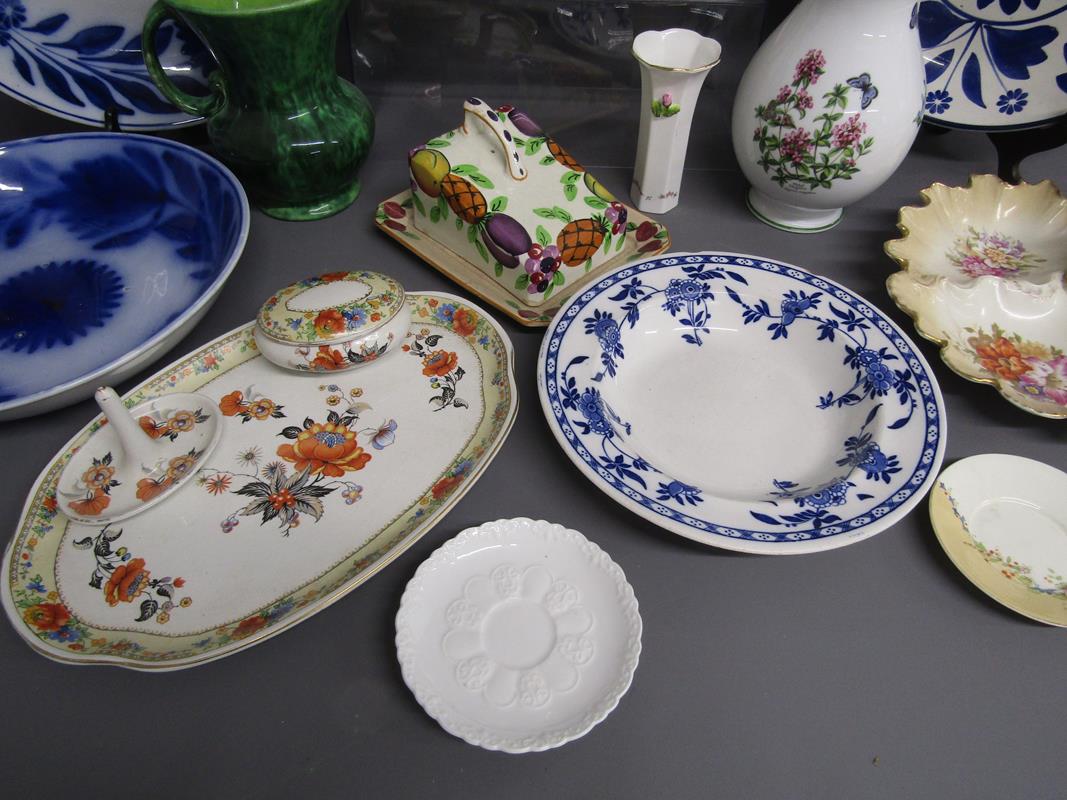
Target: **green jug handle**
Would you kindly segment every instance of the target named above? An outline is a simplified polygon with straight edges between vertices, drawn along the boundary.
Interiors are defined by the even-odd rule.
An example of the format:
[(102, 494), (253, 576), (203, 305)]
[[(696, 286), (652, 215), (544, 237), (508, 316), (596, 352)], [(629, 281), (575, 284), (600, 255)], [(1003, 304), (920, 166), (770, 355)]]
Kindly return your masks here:
[(156, 48), (156, 36), (159, 28), (166, 20), (171, 19), (180, 23), (180, 17), (162, 0), (157, 0), (148, 13), (142, 30), (142, 50), (145, 63), (150, 76), (163, 95), (180, 109), (189, 114), (201, 117), (209, 117), (221, 109), (225, 100), (224, 87), (217, 71), (212, 73), (209, 79), (211, 92), (208, 96), (198, 97), (182, 91), (168, 78), (160, 63)]

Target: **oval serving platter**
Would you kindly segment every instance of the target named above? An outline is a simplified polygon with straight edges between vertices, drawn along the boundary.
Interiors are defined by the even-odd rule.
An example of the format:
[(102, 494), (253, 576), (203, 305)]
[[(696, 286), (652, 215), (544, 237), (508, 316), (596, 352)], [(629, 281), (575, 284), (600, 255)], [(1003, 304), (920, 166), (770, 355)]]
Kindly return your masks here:
[[(126, 130), (161, 130), (198, 123), (203, 120), (179, 110), (163, 97), (149, 76), (142, 57), (141, 30), (152, 0), (81, 0), (0, 0), (0, 91), (47, 113), (86, 125), (104, 127), (106, 111), (114, 110), (119, 127)], [(198, 38), (185, 27), (169, 23), (161, 27), (156, 46), (165, 72), (184, 90), (195, 95), (206, 93), (207, 76), (215, 63)]]
[[(62, 512), (67, 503), (85, 511), (87, 498), (57, 495), (56, 482), (65, 463), (101, 424), (99, 417), (72, 439), (38, 477), (3, 560), (2, 603), (15, 629), (39, 654), (64, 662), (113, 664), (143, 670), (179, 669), (229, 655), (281, 632), (337, 600), (384, 567), (431, 528), (469, 490), (501, 446), (515, 419), (517, 401), (511, 344), (497, 324), (480, 309), (448, 294), (409, 294), (413, 323), (401, 350), (353, 373), (330, 373), (331, 353), (323, 351), (321, 375), (293, 374), (274, 366), (258, 354), (250, 325), (236, 329), (156, 374), (124, 399), (129, 406), (166, 393), (196, 391), (213, 399), (223, 418), (223, 437), (192, 485), (134, 518), (106, 526), (72, 523)], [(138, 481), (137, 494), (147, 500), (159, 487), (148, 479)]]
[(552, 322), (538, 358), (538, 390), (549, 425), (566, 454), (596, 486), (617, 502), (672, 532), (718, 547), (756, 553), (789, 554), (826, 550), (867, 538), (901, 520), (927, 493), (943, 457), (946, 427), (943, 399), (929, 366), (904, 333), (873, 306), (840, 285), (787, 264), (749, 256), (710, 252), (673, 254), (619, 269), (567, 303)]

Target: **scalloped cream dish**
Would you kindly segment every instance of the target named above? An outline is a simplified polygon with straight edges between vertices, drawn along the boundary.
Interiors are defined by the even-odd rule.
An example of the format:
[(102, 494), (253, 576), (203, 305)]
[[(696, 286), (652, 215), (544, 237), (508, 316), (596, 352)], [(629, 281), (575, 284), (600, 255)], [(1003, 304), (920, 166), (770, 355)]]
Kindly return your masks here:
[(920, 193), (925, 205), (902, 207), (897, 225), (904, 237), (886, 242), (885, 251), (903, 268), (889, 277), (886, 285), (894, 301), (915, 320), (918, 333), (940, 345), (944, 363), (966, 379), (995, 385), (1006, 399), (1028, 412), (1050, 418), (1067, 419), (1067, 289), (1063, 280), (1067, 264), (1067, 201), (1051, 181), (1013, 186), (991, 175), (973, 175), (967, 187), (950, 187), (937, 183)]

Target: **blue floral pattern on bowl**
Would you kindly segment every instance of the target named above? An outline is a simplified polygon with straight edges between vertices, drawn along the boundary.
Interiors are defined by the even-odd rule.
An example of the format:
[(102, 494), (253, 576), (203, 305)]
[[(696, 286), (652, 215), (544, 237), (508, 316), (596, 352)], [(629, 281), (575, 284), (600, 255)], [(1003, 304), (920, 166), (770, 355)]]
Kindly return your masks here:
[(953, 127), (994, 129), (1029, 127), (1067, 113), (1067, 3), (1058, 0), (922, 0), (918, 15), (920, 36), (926, 67), (927, 94), (924, 103), (927, 120)]
[(247, 200), (236, 178), (215, 160), (185, 145), (134, 134), (85, 133), (26, 139), (0, 147), (0, 376), (0, 414), (58, 395), (85, 381), (84, 396), (115, 369), (167, 342), (193, 323), (215, 296), (242, 251), (248, 224)]
[[(616, 500), (669, 529), (709, 544), (749, 551), (800, 552), (837, 546), (879, 531), (908, 511), (927, 492), (945, 448), (943, 403), (927, 364), (898, 328), (868, 304), (838, 285), (785, 264), (741, 256), (711, 253), (664, 257), (619, 270), (576, 298), (557, 315), (542, 347), (538, 379), (542, 402), (554, 432), (567, 453), (594, 483)], [(689, 348), (717, 347), (711, 338), (716, 326), (771, 343), (802, 337), (812, 341), (837, 365), (827, 374), (852, 376), (847, 384), (831, 386), (799, 402), (828, 415), (864, 413), (852, 434), (843, 437), (830, 477), (816, 485), (804, 485), (789, 475), (768, 475), (764, 499), (745, 500), (719, 495), (663, 471), (637, 443), (640, 432), (614, 408), (601, 387), (614, 386), (626, 370), (630, 333), (678, 337)], [(665, 333), (659, 316), (640, 329), (644, 314), (665, 314), (672, 320)], [(758, 424), (758, 420), (733, 420), (730, 425)], [(715, 424), (712, 408), (703, 424)]]
[[(120, 127), (132, 130), (147, 130), (174, 127), (200, 121), (175, 108), (160, 93), (146, 71), (141, 52), (141, 26), (152, 0), (124, 0), (110, 8), (94, 4), (58, 0), (31, 2), (27, 0), (0, 0), (0, 91), (63, 118), (90, 125), (103, 126), (105, 111), (113, 109)], [(172, 79), (185, 91), (198, 95), (206, 93), (206, 76), (214, 63), (199, 39), (184, 27), (171, 24), (161, 27), (156, 46)]]

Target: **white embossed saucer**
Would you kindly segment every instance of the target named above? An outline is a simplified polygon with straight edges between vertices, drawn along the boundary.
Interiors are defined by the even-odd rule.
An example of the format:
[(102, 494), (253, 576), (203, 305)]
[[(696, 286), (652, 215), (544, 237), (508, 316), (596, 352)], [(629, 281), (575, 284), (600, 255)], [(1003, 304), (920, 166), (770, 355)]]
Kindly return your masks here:
[(471, 743), (489, 749), (517, 753), (545, 750), (581, 737), (611, 712), (630, 685), (640, 654), (642, 624), (636, 598), (622, 571), (603, 550), (576, 531), (551, 523), (521, 518), (488, 523), (465, 530), (434, 552), (419, 568), (405, 591), (396, 620), (396, 645), (404, 679), (426, 711), (449, 732)]
[(1055, 626), (1067, 626), (1067, 474), (1044, 463), (1014, 455), (985, 454), (963, 459), (944, 470), (930, 496), (930, 514), (935, 533), (952, 562), (977, 587), (998, 602), (1027, 617)]

